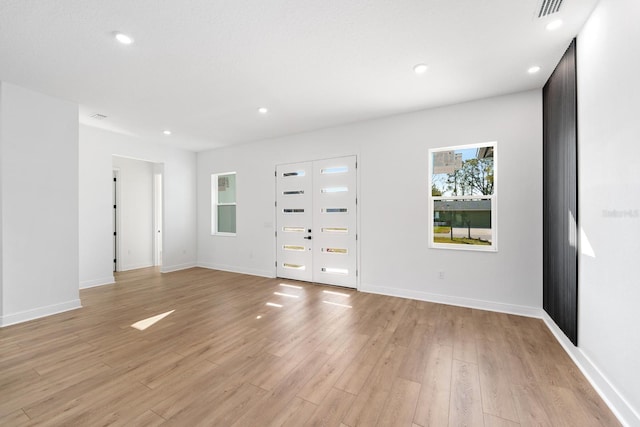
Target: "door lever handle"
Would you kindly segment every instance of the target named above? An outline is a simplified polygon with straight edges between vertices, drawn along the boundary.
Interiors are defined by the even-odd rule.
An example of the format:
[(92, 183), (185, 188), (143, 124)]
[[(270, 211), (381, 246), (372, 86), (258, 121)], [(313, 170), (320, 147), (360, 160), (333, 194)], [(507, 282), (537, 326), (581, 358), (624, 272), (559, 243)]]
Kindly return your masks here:
[(302, 238), (310, 240), (312, 239), (312, 236), (307, 236)]

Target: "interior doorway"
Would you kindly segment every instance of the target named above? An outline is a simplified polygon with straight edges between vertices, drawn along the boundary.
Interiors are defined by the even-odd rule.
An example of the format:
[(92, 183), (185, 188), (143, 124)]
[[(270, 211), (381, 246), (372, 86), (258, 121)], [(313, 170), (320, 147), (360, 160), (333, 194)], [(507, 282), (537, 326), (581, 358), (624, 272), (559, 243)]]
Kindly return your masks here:
[(156, 163), (114, 155), (113, 160), (113, 268), (115, 272), (162, 265), (163, 251), (163, 224), (164, 164)]
[(277, 255), (276, 267), (278, 277), (357, 288), (357, 193), (356, 156), (338, 158), (281, 165), (276, 167), (276, 210), (277, 229), (276, 233)]

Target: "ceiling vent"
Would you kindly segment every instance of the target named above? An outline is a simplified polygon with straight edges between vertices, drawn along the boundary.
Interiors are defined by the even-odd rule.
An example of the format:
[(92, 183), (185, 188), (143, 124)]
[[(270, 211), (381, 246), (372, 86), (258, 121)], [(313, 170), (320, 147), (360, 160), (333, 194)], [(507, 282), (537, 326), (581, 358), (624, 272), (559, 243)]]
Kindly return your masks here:
[(563, 0), (542, 0), (539, 8), (538, 19), (558, 12), (562, 4)]
[(91, 115), (88, 117), (98, 120), (102, 120), (107, 118), (107, 116), (102, 114), (96, 113)]

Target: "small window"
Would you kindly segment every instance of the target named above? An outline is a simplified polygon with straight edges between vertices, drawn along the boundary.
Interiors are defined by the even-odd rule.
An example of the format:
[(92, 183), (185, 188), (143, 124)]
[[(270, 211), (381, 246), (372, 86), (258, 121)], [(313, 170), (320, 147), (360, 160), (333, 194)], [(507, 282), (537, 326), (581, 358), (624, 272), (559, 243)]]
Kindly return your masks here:
[(305, 230), (305, 228), (301, 227), (288, 227), (286, 226), (282, 228), (283, 233), (284, 232), (304, 232)]
[(236, 172), (231, 172), (222, 174), (212, 174), (212, 234), (233, 236), (236, 235)]
[(290, 177), (301, 176), (305, 176), (305, 171), (303, 170), (301, 170), (299, 171), (285, 172), (281, 175), (284, 177)]
[(429, 230), (430, 247), (435, 248), (492, 251), (497, 251), (497, 142), (433, 149), (429, 150), (430, 163), (429, 198), (430, 225)]
[(283, 195), (300, 195), (304, 194), (304, 190), (294, 190), (290, 191), (283, 191)]
[(302, 214), (306, 211), (302, 208), (284, 208), (283, 211), (284, 214)]

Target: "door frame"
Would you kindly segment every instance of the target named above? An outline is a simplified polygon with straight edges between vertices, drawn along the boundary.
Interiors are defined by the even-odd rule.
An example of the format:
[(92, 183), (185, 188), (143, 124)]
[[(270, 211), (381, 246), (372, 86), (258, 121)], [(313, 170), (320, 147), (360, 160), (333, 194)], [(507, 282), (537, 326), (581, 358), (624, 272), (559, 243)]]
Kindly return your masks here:
[(114, 258), (114, 272), (120, 272), (120, 266), (121, 242), (121, 185), (120, 168), (116, 167), (112, 167), (112, 179), (115, 184), (113, 186), (113, 195), (112, 200), (115, 206), (112, 210), (114, 217), (114, 238), (112, 250), (112, 254)]
[[(162, 266), (165, 250), (165, 216), (166, 184), (165, 163), (141, 158), (128, 156), (117, 154), (112, 154), (112, 161), (115, 157), (144, 162), (153, 165), (151, 194), (152, 200), (152, 229), (149, 231), (152, 233), (151, 250), (151, 266)], [(115, 226), (116, 238), (112, 250), (112, 255), (116, 255), (115, 272), (123, 271), (121, 262), (122, 258), (122, 215), (121, 200), (122, 190), (123, 174), (127, 174), (118, 166), (112, 164), (112, 178), (117, 177), (115, 188), (116, 193), (115, 202), (117, 208)], [(160, 264), (156, 264), (157, 241), (156, 236), (157, 232), (156, 223), (156, 206), (160, 212), (161, 245)], [(161, 176), (160, 203), (156, 205), (156, 174)]]
[[(163, 260), (164, 232), (164, 175), (163, 171), (158, 171), (154, 170), (153, 179), (153, 231), (154, 235), (153, 242), (153, 260), (154, 266), (162, 266)], [(157, 169), (158, 163), (154, 164), (154, 169)]]
[[(360, 191), (361, 187), (360, 166), (360, 156), (354, 152), (341, 155), (314, 159), (306, 159), (294, 161), (290, 161), (281, 163), (275, 163), (273, 167), (274, 173), (274, 197), (273, 222), (274, 226), (273, 263), (273, 277), (278, 278), (277, 269), (278, 242), (277, 237), (278, 226), (277, 217), (278, 208), (276, 203), (278, 190), (277, 181), (277, 167), (297, 163), (312, 162), (336, 159), (347, 157), (355, 156), (356, 170), (356, 260), (356, 284), (355, 291), (361, 291), (361, 246), (362, 234), (360, 229), (361, 217), (361, 202)], [(318, 284), (324, 286), (335, 286), (339, 287), (339, 285), (334, 285), (319, 283)], [(282, 279), (286, 281), (291, 279)]]

